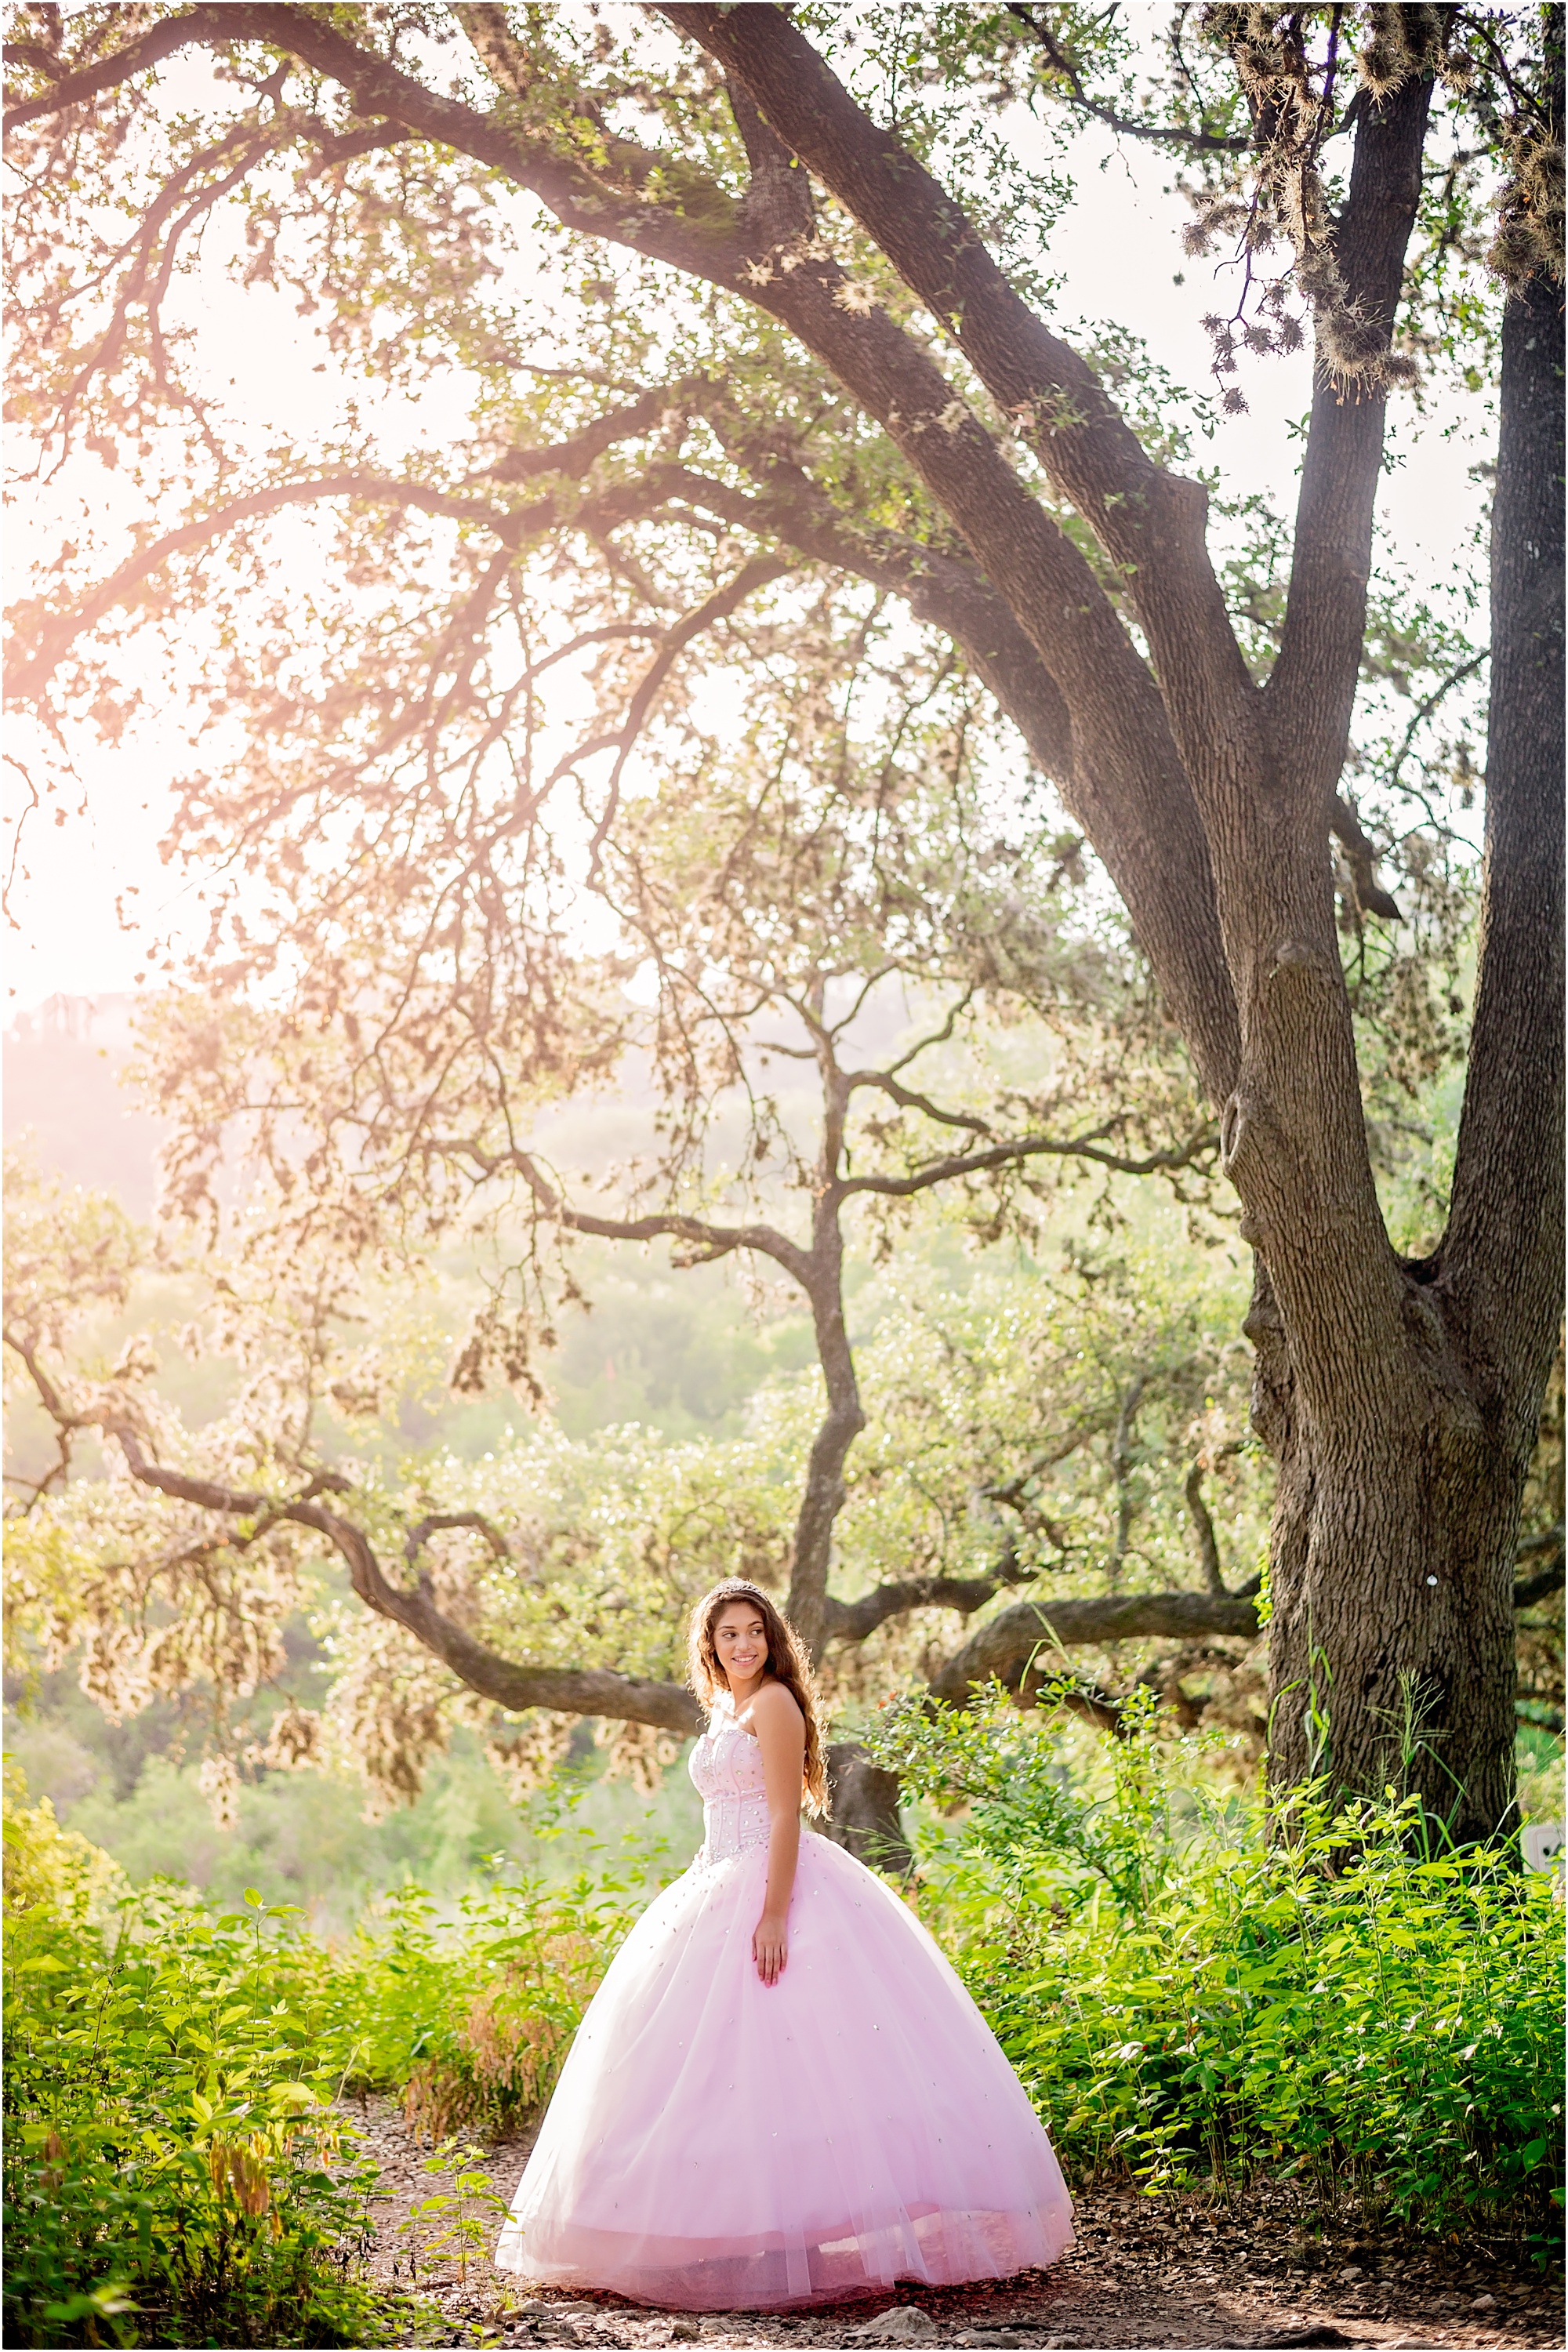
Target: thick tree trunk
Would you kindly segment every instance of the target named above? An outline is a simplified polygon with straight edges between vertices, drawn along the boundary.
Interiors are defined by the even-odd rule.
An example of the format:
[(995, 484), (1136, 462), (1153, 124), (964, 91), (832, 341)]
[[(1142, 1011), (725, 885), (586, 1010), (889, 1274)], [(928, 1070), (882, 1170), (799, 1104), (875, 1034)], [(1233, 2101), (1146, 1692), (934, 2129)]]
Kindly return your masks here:
[(1258, 1418), (1279, 1462), (1270, 1557), (1270, 1775), (1278, 1784), (1324, 1773), (1339, 1794), (1377, 1796), (1387, 1787), (1415, 1793), (1458, 1843), (1485, 1838), (1507, 1827), (1513, 1797), (1513, 1567), (1524, 1464), (1488, 1428), (1467, 1389), (1439, 1356), (1420, 1408), (1366, 1414), (1321, 1434), (1291, 1399), (1283, 1411), (1270, 1396)]
[(900, 1822), (899, 1776), (874, 1764), (864, 1748), (855, 1741), (832, 1744), (826, 1758), (831, 1811), (822, 1827), (824, 1834), (870, 1866), (901, 1874), (913, 1867), (913, 1857)]
[[(468, 154), (539, 196), (563, 224), (753, 299), (818, 354), (924, 481), (1017, 626), (1006, 645), (972, 607), (965, 625), (1003, 696), (1058, 764), (1223, 1116), (1224, 1153), (1265, 1272), (1250, 1325), (1258, 1346), (1258, 1418), (1280, 1465), (1273, 1562), (1276, 1774), (1326, 1765), (1345, 1790), (1405, 1778), (1462, 1837), (1492, 1830), (1510, 1790), (1511, 1561), (1519, 1500), (1561, 1302), (1562, 665), (1561, 291), (1543, 280), (1510, 296), (1504, 320), (1484, 912), (1473, 1040), (1448, 1232), (1429, 1263), (1402, 1266), (1388, 1242), (1370, 1161), (1326, 850), (1360, 664), (1384, 424), (1377, 374), (1323, 365), (1313, 404), (1279, 658), (1262, 690), (1241, 658), (1206, 544), (1205, 492), (1157, 466), (1087, 362), (1029, 310), (959, 206), (897, 134), (868, 117), (782, 8), (668, 6), (662, 12), (728, 67), (754, 174), (741, 202), (682, 161), (667, 202), (654, 178), (672, 159), (619, 138), (591, 161), (514, 104), (485, 113), (435, 90), (319, 11), (235, 5), (182, 14), (13, 111), (20, 123), (81, 103), (187, 45), (270, 44), (335, 82), (364, 121)], [(820, 1033), (832, 1099), (813, 1247), (702, 1228), (703, 1246), (764, 1248), (811, 1293), (828, 1396), (796, 1528), (789, 1609), (813, 1652), (833, 1621), (826, 1580), (847, 1454), (863, 1423), (839, 1297), (836, 1193), (847, 1092)], [(1352, 173), (1333, 236), (1346, 313), (1387, 344), (1418, 201), (1431, 87), (1422, 75), (1357, 109)], [(1074, 540), (1008, 462), (929, 343), (857, 290), (812, 234), (810, 173), (861, 222), (1045, 464), (1057, 494), (1094, 532), (1138, 621), (1147, 660)], [(336, 1541), (362, 1595), (502, 1706), (559, 1705), (683, 1726), (689, 1695), (602, 1675), (540, 1675), (491, 1657), (416, 1590), (385, 1580), (365, 1538), (314, 1499), (281, 1512)], [(136, 1475), (217, 1511), (267, 1507), (145, 1465)], [(1551, 111), (1561, 117), (1562, 9), (1543, 11)], [(479, 47), (515, 100), (510, 44), (490, 26)], [(622, 1239), (687, 1229), (672, 1216), (615, 1225)]]
[(1399, 1270), (1408, 1344), (1397, 1378), (1370, 1383), (1347, 1361), (1344, 1386), (1358, 1395), (1355, 1413), (1314, 1412), (1299, 1379), (1268, 1276), (1261, 1267), (1247, 1330), (1258, 1350), (1253, 1417), (1279, 1465), (1271, 1557), (1271, 1770), (1283, 1781), (1322, 1769), (1342, 1790), (1374, 1794), (1389, 1782), (1414, 1790), (1461, 1843), (1507, 1827), (1514, 1796), (1514, 1570), (1520, 1507), (1561, 1314), (1563, 1209), (1563, 333), (1561, 289), (1539, 277), (1509, 301), (1504, 319), (1498, 487), (1494, 518), (1487, 846), (1479, 992), (1449, 1227), (1434, 1259)]

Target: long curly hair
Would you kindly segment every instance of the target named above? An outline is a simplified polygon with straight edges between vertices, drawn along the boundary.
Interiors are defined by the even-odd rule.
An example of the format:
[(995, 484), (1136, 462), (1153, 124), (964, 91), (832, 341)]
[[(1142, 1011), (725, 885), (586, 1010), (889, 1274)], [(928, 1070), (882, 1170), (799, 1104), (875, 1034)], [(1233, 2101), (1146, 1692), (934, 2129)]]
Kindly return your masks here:
[(689, 1668), (690, 1685), (706, 1707), (730, 1687), (717, 1655), (713, 1633), (720, 1614), (731, 1602), (744, 1601), (753, 1605), (764, 1624), (767, 1653), (764, 1675), (779, 1681), (791, 1694), (803, 1713), (805, 1738), (804, 1780), (805, 1809), (816, 1817), (826, 1813), (828, 1801), (819, 1720), (819, 1702), (810, 1664), (792, 1626), (764, 1591), (744, 1579), (728, 1579), (716, 1585), (696, 1604), (689, 1622)]

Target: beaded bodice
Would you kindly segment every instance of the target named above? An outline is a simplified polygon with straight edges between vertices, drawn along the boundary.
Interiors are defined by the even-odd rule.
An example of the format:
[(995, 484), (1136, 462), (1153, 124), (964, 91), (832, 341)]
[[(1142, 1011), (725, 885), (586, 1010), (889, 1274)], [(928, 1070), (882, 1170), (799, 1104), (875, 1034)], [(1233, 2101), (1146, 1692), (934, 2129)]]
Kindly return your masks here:
[(707, 1729), (695, 1744), (688, 1769), (704, 1805), (704, 1840), (696, 1864), (711, 1865), (769, 1842), (770, 1820), (760, 1747), (752, 1735), (734, 1724), (732, 1702), (726, 1693), (715, 1700)]

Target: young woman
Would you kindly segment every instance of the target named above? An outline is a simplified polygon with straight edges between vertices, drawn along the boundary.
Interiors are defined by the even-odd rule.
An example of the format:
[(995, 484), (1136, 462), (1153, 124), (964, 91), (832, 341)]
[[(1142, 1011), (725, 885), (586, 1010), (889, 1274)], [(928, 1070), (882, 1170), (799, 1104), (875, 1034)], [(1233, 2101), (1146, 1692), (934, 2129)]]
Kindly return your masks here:
[(881, 2288), (902, 2277), (937, 2284), (1002, 2276), (1056, 2260), (1072, 2241), (1070, 2203), (1049, 2143), (998, 2044), (929, 1934), (883, 1881), (824, 1836), (800, 1837), (801, 1809), (825, 1810), (823, 1763), (811, 1675), (790, 1628), (764, 1592), (736, 1580), (718, 1585), (695, 1609), (690, 1633), (691, 1678), (710, 1716), (689, 1768), (705, 1806), (705, 1842), (691, 1867), (643, 1914), (614, 1960), (579, 2030), (498, 2247), (497, 2263), (539, 2284), (602, 2288), (660, 2306), (696, 2310), (798, 2306)]

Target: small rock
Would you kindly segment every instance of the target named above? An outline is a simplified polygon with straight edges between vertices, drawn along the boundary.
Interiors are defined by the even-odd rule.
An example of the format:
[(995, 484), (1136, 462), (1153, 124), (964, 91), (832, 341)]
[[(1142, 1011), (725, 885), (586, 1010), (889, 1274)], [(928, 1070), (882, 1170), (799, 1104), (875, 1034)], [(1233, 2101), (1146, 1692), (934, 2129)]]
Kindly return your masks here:
[(936, 2324), (922, 2308), (906, 2305), (892, 2307), (846, 2334), (855, 2343), (894, 2346), (921, 2346), (934, 2342), (940, 2334)]
[(1495, 2310), (1499, 2307), (1497, 2298), (1489, 2293), (1482, 2293), (1472, 2301), (1469, 2308), (1474, 2312), (1482, 2313)]
[(1016, 2331), (1007, 2329), (991, 2330), (982, 2328), (963, 2331), (958, 2335), (954, 2340), (958, 2346), (979, 2347), (1020, 2347), (1032, 2343), (1034, 2339), (1026, 2337)]
[(688, 2343), (700, 2340), (701, 2330), (697, 2321), (685, 2317), (678, 2317), (670, 2323), (670, 2341), (675, 2342)]

